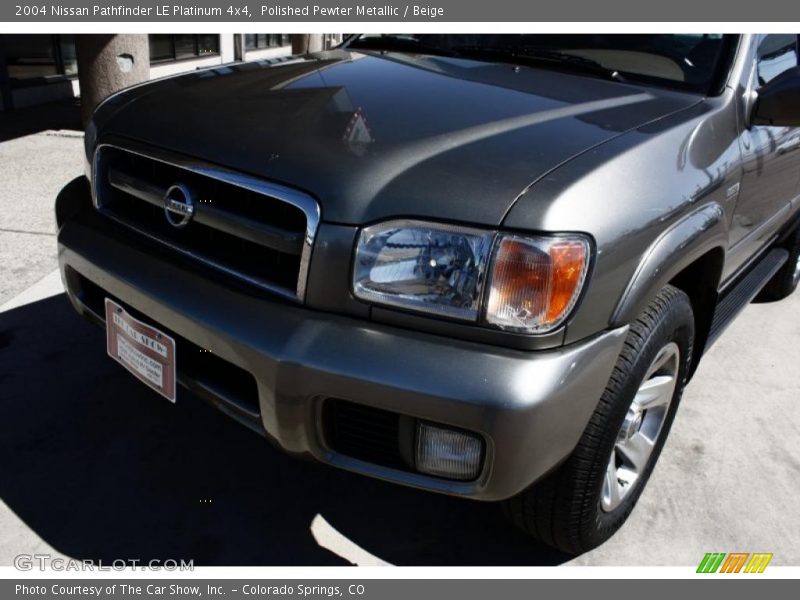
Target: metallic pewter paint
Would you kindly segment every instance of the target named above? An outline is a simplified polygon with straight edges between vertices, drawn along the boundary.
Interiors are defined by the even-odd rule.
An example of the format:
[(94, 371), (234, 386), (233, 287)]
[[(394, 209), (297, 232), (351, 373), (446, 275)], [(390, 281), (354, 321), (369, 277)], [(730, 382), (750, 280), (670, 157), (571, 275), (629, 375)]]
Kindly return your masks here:
[[(256, 63), (206, 70), (134, 88), (100, 108), (96, 117), (100, 141), (113, 134), (277, 182), (299, 187), (319, 199), (325, 222), (360, 225), (392, 217), (412, 216), (422, 219), (458, 220), (477, 225), (498, 226), (520, 193), (537, 178), (585, 150), (660, 117), (698, 103), (699, 98), (685, 94), (527, 68), (516, 71), (509, 65), (431, 57), (409, 57), (398, 54), (377, 55), (335, 50), (305, 61), (265, 66)], [(349, 117), (358, 109), (371, 131), (372, 142), (354, 146), (343, 139)]]

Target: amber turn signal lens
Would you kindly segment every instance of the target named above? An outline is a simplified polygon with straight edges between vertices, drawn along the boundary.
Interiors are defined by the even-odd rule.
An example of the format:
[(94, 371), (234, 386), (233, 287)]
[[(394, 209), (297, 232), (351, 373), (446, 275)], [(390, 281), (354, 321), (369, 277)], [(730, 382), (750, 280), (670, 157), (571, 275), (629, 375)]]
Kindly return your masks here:
[(510, 235), (500, 238), (495, 252), (486, 315), (487, 322), (502, 329), (530, 332), (541, 332), (553, 329), (562, 323), (576, 302), (586, 276), (589, 254), (589, 244), (585, 238), (532, 238)]

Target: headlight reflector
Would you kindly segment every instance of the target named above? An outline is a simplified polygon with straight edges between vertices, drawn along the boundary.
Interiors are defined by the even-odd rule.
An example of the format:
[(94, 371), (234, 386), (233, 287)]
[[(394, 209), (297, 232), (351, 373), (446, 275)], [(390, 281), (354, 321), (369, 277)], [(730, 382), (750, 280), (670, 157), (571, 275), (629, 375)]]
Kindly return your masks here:
[(486, 315), (487, 322), (501, 329), (533, 333), (554, 329), (566, 318), (579, 296), (587, 271), (589, 259), (589, 245), (587, 240), (580, 236), (568, 237), (538, 238), (513, 235), (504, 235), (499, 238), (494, 255)]
[(354, 274), (354, 294), (364, 300), (475, 321), (479, 313), (487, 261), (495, 234), (487, 231), (463, 228), (444, 224), (434, 224), (408, 220), (400, 220), (383, 223), (363, 229), (357, 246)]
[(554, 330), (563, 323), (578, 300), (587, 275), (591, 249), (588, 238), (578, 234), (543, 236), (529, 236), (411, 220), (394, 220), (363, 228), (358, 240), (353, 273), (353, 291), (356, 297), (366, 301), (481, 323), (503, 330), (525, 333), (543, 333)]

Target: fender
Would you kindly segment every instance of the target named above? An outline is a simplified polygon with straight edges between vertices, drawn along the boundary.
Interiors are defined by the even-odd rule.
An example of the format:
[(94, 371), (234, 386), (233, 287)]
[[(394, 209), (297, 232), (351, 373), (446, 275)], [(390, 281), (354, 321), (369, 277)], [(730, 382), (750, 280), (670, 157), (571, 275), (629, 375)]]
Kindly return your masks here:
[(81, 175), (68, 183), (59, 193), (56, 199), (54, 209), (57, 228), (59, 232), (65, 221), (73, 218), (81, 211), (91, 207), (91, 192), (88, 180), (85, 176)]
[(706, 253), (716, 248), (726, 250), (728, 242), (728, 226), (723, 208), (716, 202), (712, 202), (697, 210), (674, 224), (662, 233), (644, 253), (643, 257), (616, 306), (611, 318), (610, 327), (617, 327), (631, 322), (644, 310), (652, 297), (684, 269)]

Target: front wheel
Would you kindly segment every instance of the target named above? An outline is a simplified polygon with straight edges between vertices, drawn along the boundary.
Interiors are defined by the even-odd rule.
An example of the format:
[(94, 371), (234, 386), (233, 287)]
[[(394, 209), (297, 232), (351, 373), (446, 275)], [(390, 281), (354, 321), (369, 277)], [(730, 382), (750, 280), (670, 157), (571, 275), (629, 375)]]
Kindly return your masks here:
[(540, 541), (569, 553), (578, 554), (598, 546), (614, 534), (626, 521), (643, 490), (661, 451), (679, 403), (691, 362), (694, 331), (694, 319), (690, 301), (684, 292), (672, 286), (665, 286), (631, 327), (609, 382), (576, 448), (564, 464), (540, 482), (505, 503), (506, 513), (516, 525)]

